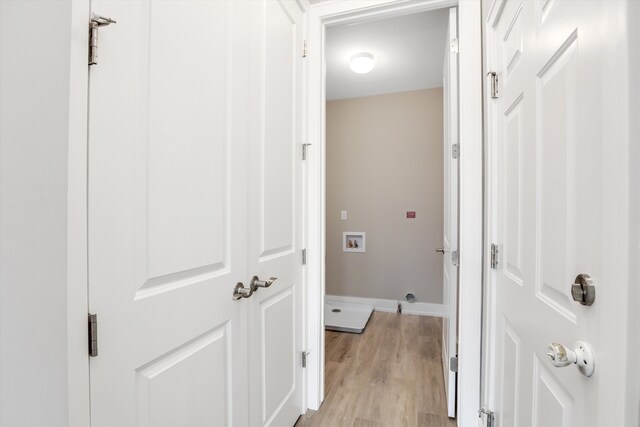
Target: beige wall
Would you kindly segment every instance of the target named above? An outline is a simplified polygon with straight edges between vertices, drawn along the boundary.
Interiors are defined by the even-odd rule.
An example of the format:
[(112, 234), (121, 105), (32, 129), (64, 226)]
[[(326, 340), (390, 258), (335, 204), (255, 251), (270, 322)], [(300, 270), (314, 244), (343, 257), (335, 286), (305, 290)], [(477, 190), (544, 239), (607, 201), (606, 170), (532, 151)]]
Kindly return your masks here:
[[(443, 225), (443, 88), (436, 88), (353, 99), (327, 102), (327, 219), (326, 294), (333, 295), (389, 299), (404, 299), (406, 293), (412, 291), (419, 302), (442, 303), (442, 256), (433, 250), (442, 245)], [(343, 231), (366, 231), (366, 253), (343, 253), (341, 244)], [(416, 211), (416, 219), (406, 219), (406, 211)], [(348, 221), (340, 220), (341, 210), (348, 210)]]

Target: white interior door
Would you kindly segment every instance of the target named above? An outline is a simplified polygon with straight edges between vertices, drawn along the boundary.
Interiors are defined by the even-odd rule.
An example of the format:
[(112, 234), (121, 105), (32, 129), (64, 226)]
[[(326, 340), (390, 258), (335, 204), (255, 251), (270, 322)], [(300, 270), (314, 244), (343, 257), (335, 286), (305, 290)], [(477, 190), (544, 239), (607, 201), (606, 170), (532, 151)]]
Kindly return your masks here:
[(238, 119), (247, 103), (237, 86), (248, 68), (239, 36), (244, 19), (234, 1), (131, 1), (93, 0), (92, 13), (113, 18), (118, 23), (100, 29), (99, 62), (90, 69), (89, 206), (89, 310), (98, 316), (99, 354), (90, 362), (92, 427), (139, 426), (216, 425), (235, 426), (247, 424), (245, 401), (247, 390), (246, 359), (246, 301), (231, 301), (235, 282), (246, 281), (246, 184), (243, 146), (247, 141)]
[[(92, 426), (203, 426), (292, 425), (301, 411), (301, 382), (299, 353), (301, 349), (300, 204), (301, 64), (301, 12), (294, 1), (139, 1), (92, 0), (92, 12), (115, 19), (117, 24), (100, 28), (99, 63), (90, 69), (89, 207), (89, 267), (90, 311), (98, 315), (99, 355), (90, 361)], [(237, 281), (248, 287), (252, 276), (279, 278), (271, 288), (257, 290), (249, 299), (231, 300)]]
[(250, 366), (251, 426), (293, 426), (302, 411), (302, 376), (301, 353), (303, 349), (302, 334), (303, 303), (301, 246), (302, 158), (302, 122), (303, 118), (302, 55), (303, 37), (302, 12), (296, 0), (261, 0), (252, 26), (259, 34), (255, 42), (256, 52), (252, 55), (254, 67), (258, 70), (251, 87), (251, 103), (253, 109), (250, 141), (249, 186), (249, 274), (265, 281), (272, 277), (277, 278), (270, 287), (258, 290), (250, 299), (249, 342)]
[(447, 312), (443, 319), (443, 369), (445, 380), (445, 387), (449, 417), (456, 417), (456, 395), (457, 373), (451, 370), (450, 357), (457, 357), (457, 310), (458, 270), (457, 254), (458, 248), (458, 159), (454, 155), (458, 142), (458, 70), (457, 53), (453, 52), (452, 42), (457, 40), (457, 8), (451, 8), (449, 12), (449, 23), (443, 73), (444, 133), (444, 220), (443, 247), (443, 290), (444, 302)]
[[(606, 62), (607, 2), (553, 0), (549, 1), (497, 1), (488, 22), (489, 69), (498, 72), (498, 98), (489, 100), (490, 148), (494, 174), (491, 186), (493, 242), (498, 244), (498, 267), (491, 272), (495, 309), (495, 368), (491, 376), (497, 425), (504, 427), (515, 426), (553, 427), (622, 425), (623, 370), (610, 350), (620, 345), (620, 330), (615, 327), (616, 309), (605, 302), (625, 297), (610, 294), (621, 282), (612, 248), (620, 247), (620, 237), (605, 230), (620, 227), (614, 224), (617, 187), (605, 188), (606, 175), (616, 176), (616, 165), (607, 160), (602, 118), (608, 116), (602, 82), (609, 78), (603, 71)], [(549, 344), (556, 342), (572, 349), (576, 340), (583, 340), (592, 346), (596, 359), (595, 374), (589, 379), (574, 366), (555, 368), (547, 354)], [(571, 285), (580, 273), (589, 274), (595, 281), (598, 294), (594, 306), (584, 306), (572, 300)]]

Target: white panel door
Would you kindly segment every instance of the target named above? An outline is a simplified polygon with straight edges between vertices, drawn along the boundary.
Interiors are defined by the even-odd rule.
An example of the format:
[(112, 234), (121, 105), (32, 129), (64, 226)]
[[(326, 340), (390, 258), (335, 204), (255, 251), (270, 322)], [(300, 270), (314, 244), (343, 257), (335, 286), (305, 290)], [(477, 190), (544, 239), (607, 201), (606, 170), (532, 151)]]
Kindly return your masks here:
[(295, 0), (259, 0), (259, 12), (254, 16), (252, 27), (258, 32), (253, 55), (253, 66), (258, 72), (251, 87), (252, 121), (249, 148), (251, 153), (249, 167), (249, 274), (264, 280), (277, 278), (270, 287), (259, 289), (250, 299), (249, 333), (251, 426), (292, 426), (302, 411), (302, 370), (301, 366), (303, 293), (301, 256), (302, 146), (303, 95), (302, 78), (302, 12)]
[(458, 267), (453, 257), (453, 253), (458, 250), (458, 160), (453, 156), (454, 150), (454, 144), (458, 144), (458, 70), (457, 53), (452, 52), (451, 41), (457, 39), (457, 9), (452, 7), (449, 11), (449, 20), (448, 35), (445, 48), (445, 55), (443, 75), (444, 125), (444, 211), (443, 256), (443, 302), (447, 312), (443, 319), (443, 368), (448, 411), (448, 417), (456, 417), (456, 397), (457, 373), (450, 369), (450, 357), (457, 357), (457, 315)]
[(99, 61), (90, 71), (89, 196), (89, 310), (98, 315), (99, 353), (90, 363), (92, 427), (168, 426), (248, 426), (247, 325), (248, 300), (231, 301), (235, 282), (247, 282), (247, 179), (246, 123), (249, 45), (246, 3), (235, 1), (143, 1), (93, 0), (92, 12), (115, 19), (117, 24), (100, 28)]
[[(602, 117), (606, 115), (601, 84), (607, 77), (601, 63), (606, 51), (606, 2), (554, 0), (526, 1), (497, 1), (488, 22), (489, 50), (489, 69), (498, 72), (498, 98), (489, 100), (489, 119), (491, 160), (496, 168), (491, 188), (494, 231), (492, 238), (499, 246), (498, 268), (493, 270), (495, 303), (495, 367), (492, 377), (498, 425), (502, 427), (586, 427), (622, 425), (619, 417), (624, 399), (615, 399), (616, 393), (622, 393), (621, 371), (609, 349), (616, 348), (617, 329), (602, 327), (616, 317), (615, 310), (604, 302), (616, 297), (609, 294), (619, 279), (606, 249), (615, 246), (619, 237), (606, 233), (607, 218), (613, 218), (611, 207), (605, 201), (616, 188), (604, 188), (605, 171), (615, 169), (615, 165), (607, 164), (603, 139)], [(592, 345), (596, 358), (595, 374), (589, 378), (581, 374), (574, 364), (560, 369), (553, 366), (547, 354), (549, 344), (556, 342), (571, 348), (578, 339)], [(572, 300), (570, 288), (579, 273), (589, 274), (596, 282), (598, 298), (593, 306), (583, 306)]]

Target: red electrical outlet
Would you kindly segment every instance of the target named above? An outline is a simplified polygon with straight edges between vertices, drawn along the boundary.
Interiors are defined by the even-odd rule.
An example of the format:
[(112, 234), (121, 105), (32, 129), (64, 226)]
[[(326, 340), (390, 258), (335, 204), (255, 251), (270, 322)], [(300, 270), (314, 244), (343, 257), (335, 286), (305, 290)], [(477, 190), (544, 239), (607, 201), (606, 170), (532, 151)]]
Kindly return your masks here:
[(416, 217), (416, 212), (414, 211), (407, 211), (406, 214), (406, 218), (413, 219), (417, 218)]

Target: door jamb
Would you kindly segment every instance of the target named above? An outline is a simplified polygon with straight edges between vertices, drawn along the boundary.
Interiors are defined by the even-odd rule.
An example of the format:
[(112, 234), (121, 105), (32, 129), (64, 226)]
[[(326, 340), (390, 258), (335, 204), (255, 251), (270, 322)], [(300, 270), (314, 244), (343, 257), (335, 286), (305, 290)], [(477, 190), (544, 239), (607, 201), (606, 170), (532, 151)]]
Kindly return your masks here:
[[(497, 280), (495, 270), (491, 268), (488, 257), (484, 264), (483, 324), (483, 333), (482, 396), (481, 407), (485, 407), (493, 411), (496, 407), (495, 392), (496, 385), (492, 378), (496, 368), (495, 363), (495, 357), (490, 357), (495, 347), (496, 333), (495, 300), (496, 296), (495, 287)], [(497, 207), (496, 195), (494, 191), (498, 178), (497, 166), (498, 162), (495, 136), (494, 136), (497, 125), (495, 121), (497, 117), (495, 104), (491, 102), (491, 98), (488, 94), (483, 100), (483, 107), (485, 112), (483, 133), (486, 146), (485, 155), (485, 178), (484, 189), (486, 197), (486, 202), (484, 207), (485, 223), (485, 252), (490, 253), (490, 246), (492, 242), (497, 244)], [(489, 30), (500, 8), (497, 1), (493, 1), (490, 6), (485, 18), (482, 23), (482, 36), (484, 41), (483, 58), (483, 77), (492, 69), (497, 62), (495, 49), (490, 48), (496, 41), (494, 32)]]
[(347, 2), (329, 1), (311, 6), (307, 15), (308, 42), (306, 99), (307, 113), (306, 142), (313, 146), (306, 167), (306, 240), (308, 244), (308, 260), (306, 272), (306, 340), (311, 356), (306, 373), (306, 407), (317, 410), (324, 399), (324, 333), (325, 259), (326, 247), (324, 238), (326, 226), (325, 209), (326, 176), (325, 171), (326, 142), (325, 137), (325, 89), (324, 40), (326, 27), (340, 23), (363, 21), (454, 6), (459, 6), (460, 134), (460, 217), (459, 324), (458, 425), (471, 426), (477, 423), (480, 400), (483, 245), (483, 157), (481, 8), (480, 2), (449, 0), (355, 0)]
[(69, 101), (68, 127), (69, 131), (68, 151), (67, 238), (67, 353), (67, 389), (68, 425), (90, 425), (90, 394), (89, 357), (87, 349), (88, 322), (87, 318), (89, 310), (88, 299), (88, 231), (87, 226), (88, 204), (88, 165), (87, 161), (88, 139), (88, 102), (89, 70), (87, 65), (88, 25), (90, 17), (90, 2), (72, 1), (71, 9)]

